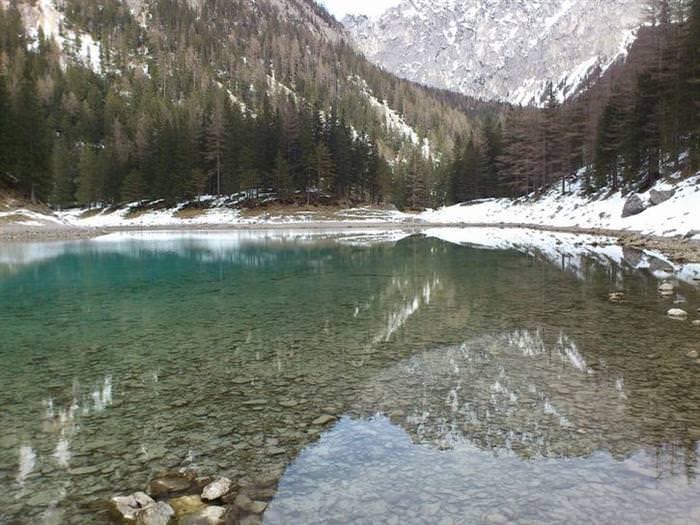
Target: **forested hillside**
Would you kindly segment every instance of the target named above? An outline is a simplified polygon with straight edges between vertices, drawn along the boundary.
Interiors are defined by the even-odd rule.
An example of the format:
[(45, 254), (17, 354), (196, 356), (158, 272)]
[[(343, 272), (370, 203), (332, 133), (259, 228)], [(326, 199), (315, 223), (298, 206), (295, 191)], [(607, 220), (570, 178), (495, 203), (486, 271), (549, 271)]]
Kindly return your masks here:
[[(484, 104), (422, 88), (379, 70), (346, 45), (342, 28), (311, 0), (223, 0), (186, 2), (179, 0), (120, 1), (66, 0), (13, 1), (3, 3), (0, 18), (0, 181), (32, 198), (59, 206), (105, 204), (160, 198), (173, 202), (206, 193), (256, 192), (263, 189), (310, 199), (320, 191), (340, 198), (368, 202), (405, 199), (408, 194), (435, 186), (433, 167), (452, 148), (454, 136), (471, 132), (469, 112), (477, 112)], [(396, 169), (405, 165), (413, 170)]]
[(519, 196), (559, 185), (566, 191), (566, 181), (579, 173), (589, 191), (650, 186), (667, 169), (697, 169), (700, 164), (700, 0), (648, 0), (647, 23), (625, 59), (579, 97), (560, 105), (552, 87), (546, 108), (491, 104), (402, 81), (374, 66), (347, 44), (343, 27), (311, 0), (103, 0), (40, 0), (36, 2), (0, 0), (0, 183), (26, 196), (58, 207), (104, 205), (161, 199), (170, 204), (205, 194), (274, 192), (284, 202), (312, 202), (323, 196), (339, 202), (393, 202), (401, 208), (421, 209), (486, 197)]
[(678, 171), (693, 173), (700, 168), (700, 0), (650, 0), (645, 3), (647, 20), (625, 62), (609, 70), (605, 77), (580, 96), (563, 104), (559, 103), (551, 87), (546, 108), (516, 107), (505, 108), (500, 119), (485, 119), (480, 131), (465, 137), (459, 145), (443, 179), (448, 181), (447, 202), (457, 202), (486, 197), (514, 196), (541, 192), (557, 183), (567, 192), (567, 183), (578, 173), (588, 191), (648, 188), (663, 175)]

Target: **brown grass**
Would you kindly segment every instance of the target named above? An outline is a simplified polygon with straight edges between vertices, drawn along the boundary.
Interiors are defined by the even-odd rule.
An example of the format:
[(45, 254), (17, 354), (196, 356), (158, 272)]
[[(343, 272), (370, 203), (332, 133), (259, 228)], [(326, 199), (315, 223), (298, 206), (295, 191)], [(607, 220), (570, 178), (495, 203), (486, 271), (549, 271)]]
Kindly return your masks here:
[(199, 217), (204, 214), (207, 210), (203, 208), (185, 208), (175, 213), (174, 216), (181, 219), (191, 219)]

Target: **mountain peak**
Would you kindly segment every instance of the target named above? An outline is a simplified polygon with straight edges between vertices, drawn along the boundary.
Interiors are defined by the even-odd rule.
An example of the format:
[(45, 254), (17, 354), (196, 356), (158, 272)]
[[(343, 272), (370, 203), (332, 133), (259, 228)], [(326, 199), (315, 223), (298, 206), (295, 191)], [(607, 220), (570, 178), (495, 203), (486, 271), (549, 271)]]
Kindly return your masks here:
[(377, 19), (348, 17), (343, 21), (356, 45), (375, 63), (402, 77), (435, 87), (448, 89), (481, 98), (499, 100), (522, 104), (537, 102), (547, 83), (552, 82), (560, 98), (570, 97), (578, 91), (585, 80), (602, 72), (624, 55), (641, 20), (641, 8), (639, 0), (550, 0), (546, 2), (531, 0), (405, 0)]

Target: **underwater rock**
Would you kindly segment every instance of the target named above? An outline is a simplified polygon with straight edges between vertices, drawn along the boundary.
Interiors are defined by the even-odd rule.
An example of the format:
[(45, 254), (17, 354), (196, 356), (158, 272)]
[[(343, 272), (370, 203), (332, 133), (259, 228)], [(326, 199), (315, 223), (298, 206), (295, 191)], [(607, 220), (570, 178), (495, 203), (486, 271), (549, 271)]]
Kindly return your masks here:
[(185, 516), (179, 519), (178, 525), (224, 525), (224, 516), (226, 512), (226, 508), (219, 506), (207, 506), (191, 514)]
[(194, 513), (202, 509), (206, 505), (199, 496), (193, 495), (189, 496), (184, 496), (172, 499), (168, 502), (174, 510), (177, 518)]
[(152, 496), (158, 496), (177, 493), (187, 491), (192, 486), (192, 478), (186, 474), (175, 472), (159, 476), (151, 480), (148, 486), (147, 492)]
[(202, 493), (202, 499), (212, 501), (220, 498), (230, 491), (233, 482), (229, 479), (224, 477), (220, 477), (205, 487)]
[(138, 512), (136, 523), (138, 525), (169, 525), (174, 517), (175, 516), (175, 512), (171, 506), (163, 502), (157, 502), (150, 505)]
[(110, 501), (112, 509), (125, 523), (131, 523), (135, 522), (139, 513), (146, 507), (155, 503), (153, 499), (143, 492), (138, 492), (129, 496), (117, 497), (113, 497)]
[(319, 417), (312, 422), (313, 425), (319, 426), (323, 426), (335, 421), (336, 419), (335, 417), (327, 414), (324, 414)]
[(670, 309), (667, 313), (668, 316), (673, 319), (679, 320), (683, 320), (687, 319), (688, 315), (688, 313), (682, 309), (674, 308), (675, 309)]

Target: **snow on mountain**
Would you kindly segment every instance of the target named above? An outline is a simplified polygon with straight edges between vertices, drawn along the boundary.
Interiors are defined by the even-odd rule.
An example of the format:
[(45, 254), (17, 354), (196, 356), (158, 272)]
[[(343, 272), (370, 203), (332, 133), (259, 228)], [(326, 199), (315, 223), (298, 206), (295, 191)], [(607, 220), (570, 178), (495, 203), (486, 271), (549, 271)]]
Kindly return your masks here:
[[(69, 30), (64, 27), (65, 15), (57, 7), (55, 0), (39, 0), (35, 2), (23, 2), (18, 4), (18, 8), (21, 14), (23, 23), (29, 35), (35, 40), (31, 45), (38, 45), (38, 38), (40, 29), (45, 38), (53, 38), (64, 56), (70, 56), (90, 68), (97, 73), (101, 73), (101, 48), (100, 43), (95, 41), (90, 34)], [(2, 0), (2, 5), (6, 6), (7, 2)]]
[(641, 22), (641, 2), (637, 0), (403, 0), (399, 5), (388, 10), (376, 20), (365, 16), (346, 17), (343, 21), (357, 47), (372, 61), (401, 77), (439, 88), (443, 88), (484, 99), (502, 100), (518, 104), (539, 103), (548, 82), (552, 82), (560, 99), (568, 98), (584, 87), (589, 79), (594, 80), (625, 54)]

